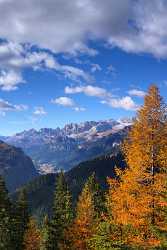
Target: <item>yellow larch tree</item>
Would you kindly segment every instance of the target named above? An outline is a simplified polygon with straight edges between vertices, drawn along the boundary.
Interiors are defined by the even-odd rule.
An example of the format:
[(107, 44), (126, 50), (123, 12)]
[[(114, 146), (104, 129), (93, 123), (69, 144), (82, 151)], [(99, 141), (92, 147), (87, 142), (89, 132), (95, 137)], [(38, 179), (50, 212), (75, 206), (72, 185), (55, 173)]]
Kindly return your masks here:
[(67, 247), (64, 249), (82, 250), (86, 250), (87, 248), (87, 244), (88, 240), (92, 237), (94, 224), (95, 212), (95, 208), (93, 199), (93, 195), (91, 191), (91, 188), (89, 184), (89, 179), (88, 181), (85, 185), (79, 197), (76, 210), (76, 216), (73, 223), (66, 233), (68, 236), (68, 241), (71, 242), (71, 247), (67, 248)]
[(28, 227), (25, 233), (24, 240), (24, 250), (40, 250), (40, 242), (41, 238), (39, 229), (37, 227), (36, 222), (32, 217), (29, 222)]
[(132, 226), (134, 230), (134, 234), (122, 234), (122, 240), (127, 244), (143, 246), (144, 249), (149, 249), (152, 247), (165, 244), (160, 236), (159, 232), (167, 232), (167, 228), (165, 219), (166, 215), (167, 201), (166, 203), (167, 179), (167, 109), (158, 89), (155, 85), (151, 85), (148, 92), (145, 97), (144, 104), (139, 110), (136, 118), (127, 138), (124, 143), (123, 150), (128, 167), (124, 172), (118, 176), (118, 180), (116, 181), (109, 179), (110, 188), (107, 197), (107, 206), (112, 212), (112, 221), (121, 228), (129, 226)]

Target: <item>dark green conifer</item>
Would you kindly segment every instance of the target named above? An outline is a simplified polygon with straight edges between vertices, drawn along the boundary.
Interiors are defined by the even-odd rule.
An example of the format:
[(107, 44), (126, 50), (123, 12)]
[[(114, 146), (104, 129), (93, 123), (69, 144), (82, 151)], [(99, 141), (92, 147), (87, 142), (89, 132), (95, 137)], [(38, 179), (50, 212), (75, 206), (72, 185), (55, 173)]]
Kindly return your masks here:
[(8, 192), (6, 188), (5, 183), (2, 177), (0, 175), (0, 249), (3, 250), (13, 250), (12, 245), (12, 235), (13, 225), (12, 210), (12, 206), (8, 196)]
[(68, 227), (72, 220), (73, 214), (72, 212), (71, 197), (65, 178), (64, 174), (62, 171), (57, 178), (55, 194), (54, 194), (53, 215), (51, 222), (49, 224), (48, 235), (48, 239), (46, 245), (46, 249), (49, 250), (56, 250), (60, 249), (60, 245), (64, 245), (64, 233), (65, 231)]
[(25, 231), (26, 231), (28, 226), (29, 220), (28, 202), (27, 201), (26, 193), (25, 189), (22, 189), (20, 192), (18, 200), (16, 204), (15, 213), (15, 237), (14, 235), (16, 248), (17, 250), (21, 250), (24, 248), (23, 244)]
[(40, 250), (44, 250), (48, 249), (46, 247), (46, 245), (48, 241), (48, 235), (49, 231), (48, 233), (49, 227), (49, 219), (47, 215), (46, 215), (43, 220), (43, 222), (41, 232), (41, 239)]
[(105, 197), (104, 192), (101, 188), (96, 178), (95, 173), (93, 173), (88, 179), (87, 183), (91, 192), (93, 197), (93, 201), (95, 210), (95, 214), (97, 218), (100, 218), (102, 213), (105, 212)]

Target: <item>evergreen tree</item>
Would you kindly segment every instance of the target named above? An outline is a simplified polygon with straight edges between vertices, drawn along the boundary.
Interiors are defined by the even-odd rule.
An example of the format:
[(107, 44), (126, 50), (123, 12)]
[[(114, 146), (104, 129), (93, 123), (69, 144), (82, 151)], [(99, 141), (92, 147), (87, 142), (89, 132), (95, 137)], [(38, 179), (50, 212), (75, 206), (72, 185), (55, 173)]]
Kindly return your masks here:
[(28, 226), (25, 232), (24, 239), (24, 248), (21, 249), (25, 250), (40, 250), (40, 232), (38, 228), (37, 227), (35, 220), (32, 218), (31, 218), (28, 224)]
[(44, 218), (41, 232), (41, 237), (40, 250), (45, 250), (47, 249), (46, 246), (48, 240), (48, 236), (49, 222), (49, 220), (47, 214)]
[(5, 183), (2, 177), (0, 175), (0, 249), (3, 250), (13, 250), (12, 241), (13, 220), (12, 215), (12, 207), (11, 203), (9, 199), (7, 190), (5, 186)]
[[(110, 188), (107, 199), (108, 201), (108, 207), (112, 212), (113, 223), (119, 226), (122, 232), (121, 238), (124, 242), (136, 247), (141, 246), (145, 249), (149, 249), (161, 245), (161, 241), (157, 233), (157, 229), (166, 231), (166, 224), (165, 219), (166, 215), (165, 211), (167, 206), (166, 197), (167, 163), (167, 145), (166, 141), (167, 135), (167, 111), (166, 106), (156, 86), (152, 85), (149, 90), (148, 94), (146, 95), (143, 107), (138, 111), (138, 115), (126, 141), (125, 141), (123, 149), (128, 167), (126, 171), (122, 174), (120, 174), (117, 182), (109, 180)], [(133, 228), (133, 230), (129, 230), (129, 235), (126, 227)]]
[(57, 178), (56, 187), (54, 198), (53, 211), (53, 216), (51, 222), (49, 223), (48, 234), (48, 239), (46, 243), (46, 249), (49, 250), (57, 250), (61, 248), (61, 245), (65, 244), (64, 243), (64, 233), (70, 224), (72, 220), (73, 214), (72, 210), (71, 197), (65, 178), (64, 174), (62, 171)]
[(16, 247), (17, 250), (22, 250), (24, 246), (23, 245), (24, 236), (25, 232), (27, 229), (29, 221), (29, 217), (28, 204), (27, 200), (26, 193), (25, 189), (22, 189), (20, 192), (18, 200), (16, 204), (15, 213), (15, 234), (14, 238)]
[(93, 173), (88, 179), (87, 184), (89, 187), (90, 192), (92, 193), (93, 201), (96, 217), (96, 219), (100, 219), (101, 218), (101, 214), (105, 212), (106, 211), (105, 204), (105, 197), (104, 192), (101, 188), (96, 178), (95, 173)]
[(129, 249), (119, 241), (119, 238), (117, 234), (118, 230), (118, 229), (116, 226), (112, 225), (106, 220), (107, 221), (102, 221), (99, 223), (95, 233), (88, 243), (88, 249), (93, 250), (118, 250), (125, 249), (123, 250)]

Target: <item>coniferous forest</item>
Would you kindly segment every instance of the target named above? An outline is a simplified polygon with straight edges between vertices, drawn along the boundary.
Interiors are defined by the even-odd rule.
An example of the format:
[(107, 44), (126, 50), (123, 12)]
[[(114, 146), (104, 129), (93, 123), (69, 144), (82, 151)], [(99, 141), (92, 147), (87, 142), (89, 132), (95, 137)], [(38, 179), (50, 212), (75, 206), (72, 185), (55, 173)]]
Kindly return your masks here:
[(11, 199), (7, 191), (3, 177), (0, 178), (0, 250), (79, 250), (136, 249), (167, 249), (167, 144), (166, 140), (167, 136), (167, 107), (156, 86), (151, 85), (145, 97), (144, 104), (138, 111), (136, 117), (127, 137), (121, 147), (127, 166), (124, 170), (115, 165), (116, 176), (111, 178), (109, 175), (106, 180), (107, 188), (103, 189), (93, 173), (85, 183), (78, 197), (77, 202), (74, 202), (73, 195), (69, 190), (64, 173), (60, 171), (55, 187), (52, 210), (52, 215), (45, 214), (40, 222), (31, 214), (27, 198), (26, 189), (22, 188), (16, 201)]

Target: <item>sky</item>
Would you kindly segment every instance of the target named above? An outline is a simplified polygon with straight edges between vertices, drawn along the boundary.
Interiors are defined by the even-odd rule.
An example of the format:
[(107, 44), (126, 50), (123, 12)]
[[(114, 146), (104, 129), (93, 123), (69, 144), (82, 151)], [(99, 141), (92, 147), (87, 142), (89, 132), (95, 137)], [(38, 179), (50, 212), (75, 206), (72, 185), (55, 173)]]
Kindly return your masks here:
[(38, 129), (45, 127), (53, 128), (60, 127), (72, 122), (81, 122), (89, 120), (118, 119), (129, 117), (133, 117), (138, 109), (142, 105), (144, 97), (151, 83), (156, 83), (162, 95), (166, 101), (167, 99), (167, 0), (103, 0), (42, 0), (38, 1), (30, 0), (0, 0), (0, 122), (0, 135), (10, 135), (33, 128)]

